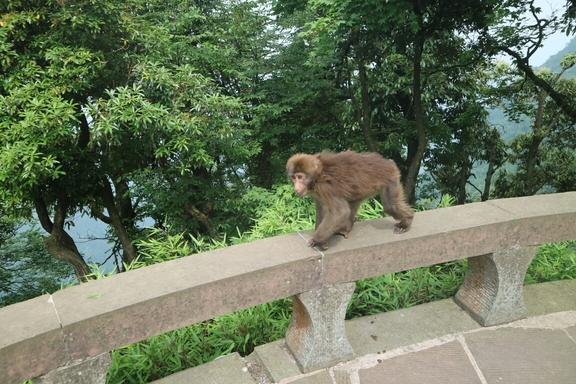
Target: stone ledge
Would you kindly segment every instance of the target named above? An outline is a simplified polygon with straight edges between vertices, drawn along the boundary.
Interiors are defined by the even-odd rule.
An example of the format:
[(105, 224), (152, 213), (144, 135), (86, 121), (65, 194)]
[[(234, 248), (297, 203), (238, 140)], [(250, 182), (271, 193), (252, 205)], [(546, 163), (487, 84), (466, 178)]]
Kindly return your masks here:
[[(576, 239), (576, 191), (566, 193), (489, 201), (427, 211), (417, 213), (410, 231), (400, 235), (393, 234), (393, 220), (388, 218), (357, 223), (347, 239), (333, 237), (328, 244), (329, 248), (324, 253), (324, 284), (334, 284), (352, 281), (444, 262), (487, 254), (519, 245), (524, 246), (564, 240)], [(310, 233), (302, 234), (308, 238)]]
[(250, 375), (243, 359), (237, 353), (233, 353), (222, 357), (203, 365), (185, 370), (166, 377), (162, 379), (151, 382), (151, 384), (192, 384), (196, 383), (201, 384), (257, 384)]
[(43, 295), (33, 299), (3, 308), (0, 313), (0, 378), (4, 379), (34, 377), (46, 372), (55, 367), (64, 365), (70, 360), (65, 347), (60, 322), (57, 315), (50, 295)]

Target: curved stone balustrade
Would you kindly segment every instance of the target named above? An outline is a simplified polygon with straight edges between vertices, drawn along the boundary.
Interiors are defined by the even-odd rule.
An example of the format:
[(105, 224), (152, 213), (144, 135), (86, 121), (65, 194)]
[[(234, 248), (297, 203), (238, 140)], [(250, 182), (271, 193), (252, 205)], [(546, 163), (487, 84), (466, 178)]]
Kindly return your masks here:
[[(354, 355), (343, 331), (343, 314), (352, 289), (349, 283), (359, 279), (459, 259), (470, 258), (468, 275), (455, 300), (482, 324), (489, 325), (515, 320), (524, 315), (521, 290), (524, 274), (538, 244), (576, 238), (576, 192), (489, 201), (417, 213), (411, 232), (394, 236), (392, 219), (384, 219), (358, 223), (348, 239), (333, 238), (328, 250), (319, 252), (306, 246), (307, 233), (285, 235), (186, 257), (83, 284), (0, 309), (0, 377), (3, 383), (19, 383), (24, 379), (46, 375), (39, 382), (63, 382), (86, 383), (98, 382), (107, 367), (107, 351), (165, 332), (257, 304), (295, 295), (294, 314), (286, 342), (303, 371), (317, 369)], [(67, 374), (76, 375), (73, 379), (65, 379)]]

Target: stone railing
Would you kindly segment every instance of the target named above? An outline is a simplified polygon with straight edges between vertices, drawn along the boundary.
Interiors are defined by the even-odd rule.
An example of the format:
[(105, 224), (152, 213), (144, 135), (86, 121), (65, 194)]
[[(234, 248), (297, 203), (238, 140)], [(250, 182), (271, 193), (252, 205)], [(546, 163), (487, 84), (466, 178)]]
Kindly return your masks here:
[(304, 372), (322, 368), (352, 357), (354, 353), (347, 340), (344, 328), (344, 314), (356, 280), (463, 258), (469, 258), (469, 271), (455, 300), (484, 326), (511, 321), (526, 316), (522, 296), (523, 277), (539, 243), (576, 239), (576, 192), (565, 193), (499, 200), (421, 212), (416, 215), (412, 229), (403, 235), (392, 234), (393, 221), (386, 219), (358, 223), (348, 239), (334, 238), (325, 252), (319, 252), (305, 245), (310, 233), (295, 233), (190, 256), (83, 284), (0, 309), (0, 376), (2, 384), (20, 383), (23, 379), (36, 377), (40, 383), (103, 383), (111, 350), (168, 331), (206, 320), (243, 308), (294, 295), (293, 318), (286, 337), (287, 346)]

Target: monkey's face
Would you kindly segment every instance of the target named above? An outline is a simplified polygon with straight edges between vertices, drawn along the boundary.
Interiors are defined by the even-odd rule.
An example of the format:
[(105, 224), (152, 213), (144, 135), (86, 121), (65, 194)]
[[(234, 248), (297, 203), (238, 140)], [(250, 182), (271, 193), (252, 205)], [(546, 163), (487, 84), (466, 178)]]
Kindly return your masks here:
[(299, 172), (290, 175), (290, 177), (294, 187), (295, 193), (302, 197), (306, 196), (309, 191), (309, 187), (310, 179), (305, 173)]
[(313, 191), (314, 183), (320, 175), (322, 167), (320, 161), (317, 156), (299, 153), (292, 156), (288, 160), (286, 166), (286, 171), (292, 182), (294, 187), (295, 193), (302, 197), (314, 192)]

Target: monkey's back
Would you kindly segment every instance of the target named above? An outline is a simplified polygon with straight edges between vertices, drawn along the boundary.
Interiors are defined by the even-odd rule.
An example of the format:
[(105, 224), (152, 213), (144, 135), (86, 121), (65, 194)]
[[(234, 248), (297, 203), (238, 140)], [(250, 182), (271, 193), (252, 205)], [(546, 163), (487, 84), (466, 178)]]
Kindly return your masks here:
[(323, 152), (317, 155), (321, 161), (323, 169), (323, 182), (325, 182), (326, 193), (341, 195), (349, 200), (358, 200), (375, 195), (380, 192), (384, 186), (390, 183), (394, 183), (399, 182), (400, 176), (398, 168), (393, 160), (387, 159), (376, 153), (359, 153), (352, 151), (347, 151), (338, 153)]

